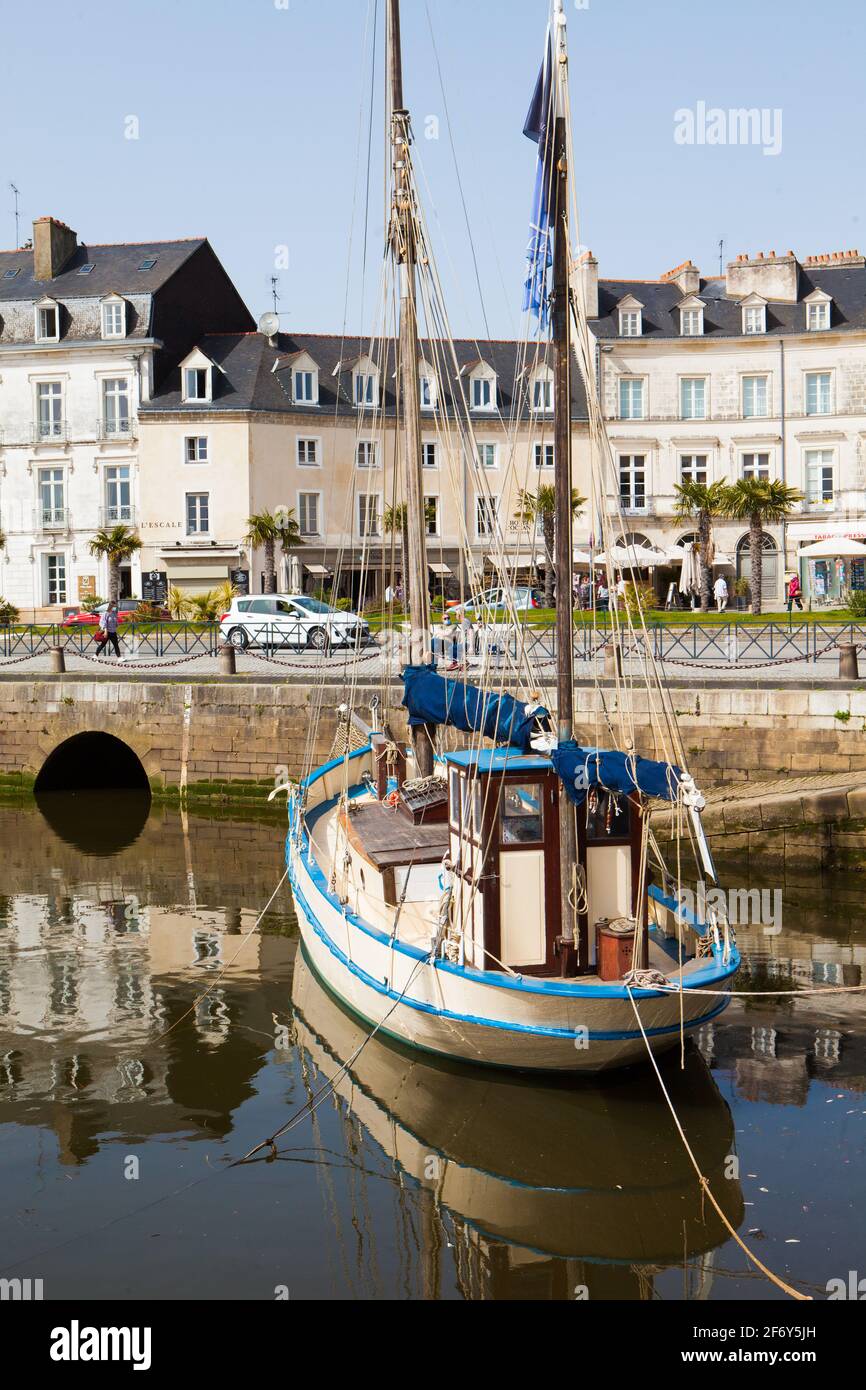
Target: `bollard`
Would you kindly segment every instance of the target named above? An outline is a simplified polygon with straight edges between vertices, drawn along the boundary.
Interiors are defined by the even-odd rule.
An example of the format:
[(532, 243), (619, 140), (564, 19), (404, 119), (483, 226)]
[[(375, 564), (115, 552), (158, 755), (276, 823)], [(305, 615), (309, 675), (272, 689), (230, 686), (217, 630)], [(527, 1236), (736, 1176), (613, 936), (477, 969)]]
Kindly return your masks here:
[(604, 647), (604, 676), (611, 678), (621, 677), (623, 673), (622, 658), (622, 646), (617, 640)]
[(218, 654), (218, 673), (222, 675), (232, 675), (236, 674), (236, 655), (235, 648), (229, 644), (222, 644), (219, 649)]
[(60, 646), (54, 646), (49, 649), (49, 668), (52, 674), (62, 674), (66, 672), (64, 648)]
[(839, 644), (839, 679), (859, 680), (859, 673), (857, 651), (857, 645), (851, 643)]

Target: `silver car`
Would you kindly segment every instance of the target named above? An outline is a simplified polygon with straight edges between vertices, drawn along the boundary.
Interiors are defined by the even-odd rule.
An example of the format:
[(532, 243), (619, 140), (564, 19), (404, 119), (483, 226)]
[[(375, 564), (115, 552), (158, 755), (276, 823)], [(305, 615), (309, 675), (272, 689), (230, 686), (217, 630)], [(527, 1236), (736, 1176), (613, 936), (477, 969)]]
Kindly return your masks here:
[(240, 651), (252, 646), (267, 648), (284, 647), (325, 651), (338, 647), (363, 645), (370, 640), (370, 626), (355, 613), (340, 611), (315, 598), (305, 595), (278, 594), (240, 597), (233, 600), (231, 607), (220, 619), (220, 638)]

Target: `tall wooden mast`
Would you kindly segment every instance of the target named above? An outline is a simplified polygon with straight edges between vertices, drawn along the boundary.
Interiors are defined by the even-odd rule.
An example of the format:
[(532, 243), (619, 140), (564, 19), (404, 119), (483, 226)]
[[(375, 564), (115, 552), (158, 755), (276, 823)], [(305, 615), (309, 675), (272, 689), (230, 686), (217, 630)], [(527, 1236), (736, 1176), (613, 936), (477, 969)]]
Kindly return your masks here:
[[(387, 36), (390, 82), (390, 124), (393, 173), (393, 201), (390, 232), (391, 247), (400, 276), (399, 381), (400, 406), (398, 423), (405, 483), (407, 516), (406, 539), (407, 552), (403, 557), (404, 587), (408, 587), (409, 614), (411, 630), (409, 660), (413, 665), (431, 661), (430, 620), (423, 483), (416, 283), (416, 256), (413, 205), (414, 194), (409, 169), (410, 122), (403, 98), (399, 0), (387, 0)], [(426, 725), (412, 729), (418, 776), (430, 775), (433, 770), (434, 728)]]
[[(555, 105), (554, 144), (552, 167), (553, 279), (552, 306), (554, 370), (554, 445), (556, 514), (555, 537), (558, 743), (572, 739), (574, 730), (572, 458), (570, 310), (567, 137), (563, 103), (560, 99), (561, 86), (566, 80), (564, 17), (560, 5), (553, 52)], [(577, 899), (575, 877), (578, 858), (575, 809), (561, 785), (559, 797), (559, 834), (561, 935), (558, 942), (563, 975), (588, 969), (586, 942), (580, 939), (575, 905)]]

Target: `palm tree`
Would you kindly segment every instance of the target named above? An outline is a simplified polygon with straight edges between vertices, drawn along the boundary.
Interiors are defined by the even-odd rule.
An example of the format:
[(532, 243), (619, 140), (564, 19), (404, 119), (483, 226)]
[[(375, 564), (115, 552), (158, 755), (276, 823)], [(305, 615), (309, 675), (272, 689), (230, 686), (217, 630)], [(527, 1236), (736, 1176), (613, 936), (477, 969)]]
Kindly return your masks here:
[(754, 478), (739, 479), (727, 490), (726, 507), (727, 514), (734, 519), (749, 520), (750, 584), (753, 613), (761, 613), (762, 591), (762, 567), (764, 527), (784, 520), (803, 496), (799, 491), (778, 480), (766, 481)]
[[(409, 594), (407, 557), (408, 553), (408, 509), (405, 501), (397, 504), (387, 506), (383, 514), (383, 528), (386, 534), (399, 532), (401, 539), (403, 600), (404, 611), (408, 609), (408, 598)], [(425, 502), (425, 522), (429, 525), (435, 524), (436, 516), (435, 503)]]
[[(546, 558), (545, 577), (545, 606), (549, 608), (553, 606), (555, 572), (555, 523), (557, 506), (555, 487), (551, 484), (541, 484), (536, 493), (521, 489), (519, 493), (519, 501), (516, 518), (527, 526), (540, 521)], [(581, 514), (586, 500), (576, 489), (572, 489), (572, 515), (576, 520)]]
[(166, 605), (173, 620), (181, 620), (189, 614), (189, 596), (176, 585), (169, 586)]
[(247, 531), (243, 539), (246, 545), (254, 549), (263, 548), (265, 553), (265, 568), (263, 588), (264, 593), (277, 593), (277, 583), (275, 548), (276, 544), (281, 538), (281, 513), (275, 513), (265, 510), (259, 513), (251, 515), (247, 520)]
[(300, 531), (300, 527), (292, 507), (279, 506), (274, 513), (275, 519), (278, 523), (278, 531), (280, 544), (283, 556), (287, 558), (290, 551), (302, 547), (304, 543)]
[(106, 558), (108, 562), (108, 600), (117, 602), (120, 595), (120, 567), (123, 561), (128, 560), (142, 548), (142, 541), (136, 533), (124, 524), (118, 524), (112, 527), (98, 530), (88, 546), (91, 555), (97, 558)]
[(724, 478), (711, 484), (701, 483), (691, 480), (675, 485), (676, 498), (675, 511), (680, 519), (694, 519), (697, 524), (701, 578), (700, 587), (700, 611), (707, 612), (710, 608), (712, 589), (713, 541), (712, 520), (728, 515), (728, 495), (731, 489)]

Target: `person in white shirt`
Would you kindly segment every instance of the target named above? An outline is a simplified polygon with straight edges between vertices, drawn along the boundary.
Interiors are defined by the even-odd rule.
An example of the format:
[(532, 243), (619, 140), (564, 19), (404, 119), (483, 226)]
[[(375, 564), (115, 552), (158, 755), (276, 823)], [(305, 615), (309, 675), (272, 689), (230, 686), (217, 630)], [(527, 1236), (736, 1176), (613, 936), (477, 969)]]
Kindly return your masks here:
[(713, 591), (718, 613), (726, 611), (729, 596), (727, 583), (723, 575), (719, 575), (715, 581)]

